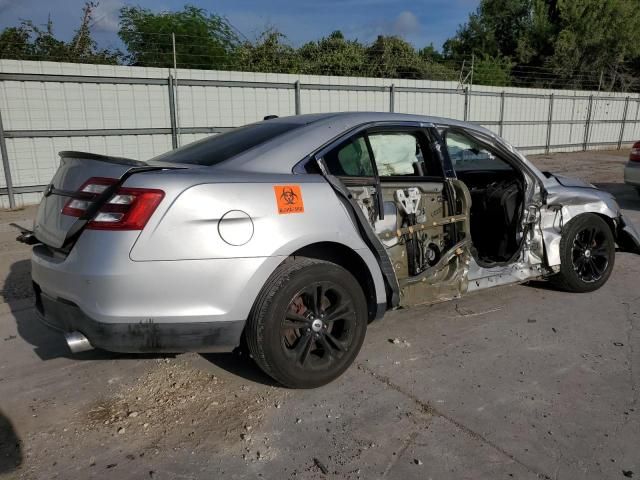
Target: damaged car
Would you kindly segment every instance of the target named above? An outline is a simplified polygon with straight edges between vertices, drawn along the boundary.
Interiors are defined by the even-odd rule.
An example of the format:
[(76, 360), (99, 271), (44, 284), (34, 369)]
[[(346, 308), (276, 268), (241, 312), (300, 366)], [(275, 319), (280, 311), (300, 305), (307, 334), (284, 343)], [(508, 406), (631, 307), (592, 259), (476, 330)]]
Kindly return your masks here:
[(449, 119), (389, 113), (334, 113), (272, 118), (200, 140), (145, 162), (80, 152), (60, 152), (61, 163), (39, 206), (33, 230), (20, 237), (33, 245), (32, 274), (38, 312), (45, 323), (63, 333), (72, 351), (98, 348), (118, 352), (226, 352), (245, 342), (254, 360), (268, 375), (287, 387), (314, 388), (334, 380), (351, 365), (363, 344), (368, 324), (392, 309), (440, 302), (491, 287), (545, 278), (567, 292), (590, 292), (604, 285), (612, 271), (617, 250), (640, 253), (640, 237), (611, 195), (587, 183), (540, 171), (507, 142), (481, 126)]

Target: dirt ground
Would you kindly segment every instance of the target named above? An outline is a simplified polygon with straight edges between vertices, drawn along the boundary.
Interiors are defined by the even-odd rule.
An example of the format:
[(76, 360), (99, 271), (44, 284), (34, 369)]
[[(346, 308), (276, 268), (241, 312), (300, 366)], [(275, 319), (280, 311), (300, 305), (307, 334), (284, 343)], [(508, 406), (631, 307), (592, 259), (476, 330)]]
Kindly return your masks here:
[[(545, 283), (493, 289), (440, 305), (393, 312), (370, 327), (362, 352), (344, 376), (326, 387), (308, 391), (287, 390), (273, 384), (247, 357), (235, 354), (127, 355), (93, 351), (71, 356), (61, 337), (40, 325), (35, 317), (29, 277), (29, 248), (15, 242), (11, 222), (28, 223), (34, 214), (34, 207), (0, 214), (0, 269), (3, 285), (0, 306), (0, 478), (51, 479), (117, 478), (122, 479), (319, 478), (467, 478), (471, 479), (548, 478), (640, 478), (640, 328), (640, 256), (618, 254), (614, 273), (605, 287), (591, 294), (572, 295), (552, 290)], [(640, 196), (621, 182), (627, 151), (560, 154), (530, 157), (541, 169), (583, 178), (613, 193), (629, 217), (640, 227)]]

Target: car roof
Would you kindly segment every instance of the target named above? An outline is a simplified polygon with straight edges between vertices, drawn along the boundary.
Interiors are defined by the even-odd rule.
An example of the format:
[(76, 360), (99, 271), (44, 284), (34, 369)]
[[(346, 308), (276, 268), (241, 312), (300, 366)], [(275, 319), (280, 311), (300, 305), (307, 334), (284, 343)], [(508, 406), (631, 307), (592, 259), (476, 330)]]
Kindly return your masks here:
[(384, 122), (409, 122), (439, 125), (457, 126), (489, 135), (496, 136), (493, 132), (479, 125), (448, 118), (386, 112), (336, 112), (332, 113), (308, 114), (274, 118), (264, 121), (298, 125), (299, 127), (292, 130), (230, 159), (214, 167), (227, 170), (273, 173), (290, 173), (295, 165), (314, 151), (352, 129), (369, 123)]

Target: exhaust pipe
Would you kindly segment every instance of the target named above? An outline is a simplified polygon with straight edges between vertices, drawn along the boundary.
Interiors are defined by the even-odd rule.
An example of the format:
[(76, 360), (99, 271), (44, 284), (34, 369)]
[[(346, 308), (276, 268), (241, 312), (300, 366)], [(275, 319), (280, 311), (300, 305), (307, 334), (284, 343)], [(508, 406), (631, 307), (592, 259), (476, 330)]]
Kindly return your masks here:
[(68, 346), (72, 353), (77, 353), (94, 349), (89, 340), (81, 333), (77, 331), (73, 331), (64, 334), (64, 336)]

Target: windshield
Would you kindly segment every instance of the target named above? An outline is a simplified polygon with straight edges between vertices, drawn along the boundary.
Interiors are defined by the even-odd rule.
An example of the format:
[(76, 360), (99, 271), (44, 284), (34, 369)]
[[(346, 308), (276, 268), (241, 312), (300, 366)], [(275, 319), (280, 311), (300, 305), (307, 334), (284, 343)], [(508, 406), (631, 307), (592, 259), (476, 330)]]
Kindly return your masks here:
[(150, 160), (160, 162), (192, 164), (211, 166), (220, 163), (263, 143), (303, 125), (297, 123), (271, 122), (266, 121), (237, 128), (225, 133), (217, 134), (168, 152)]

